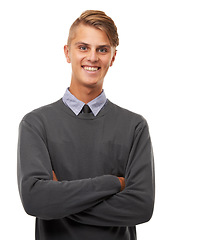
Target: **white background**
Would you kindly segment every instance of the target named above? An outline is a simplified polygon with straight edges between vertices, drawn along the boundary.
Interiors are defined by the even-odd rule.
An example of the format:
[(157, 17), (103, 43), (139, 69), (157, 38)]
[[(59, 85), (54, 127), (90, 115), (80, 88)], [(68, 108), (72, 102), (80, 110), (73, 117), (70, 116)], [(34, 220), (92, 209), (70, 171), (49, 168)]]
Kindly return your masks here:
[(106, 77), (104, 86), (107, 97), (113, 102), (132, 111), (142, 114), (148, 120), (155, 154), (156, 182), (156, 200), (154, 214), (150, 222), (137, 226), (138, 240), (195, 240), (199, 239), (198, 227), (199, 201), (199, 170), (198, 166), (199, 156), (199, 99), (198, 95), (199, 67), (199, 6), (198, 1), (190, 0), (179, 0), (107, 1), (101, 0), (97, 1), (37, 0), (32, 1), (24, 0), (11, 1), (7, 0), (0, 3), (0, 64), (1, 68), (0, 73), (1, 87), (0, 102), (1, 122), (0, 126), (1, 166), (1, 235), (6, 239), (34, 240), (34, 218), (24, 212), (18, 193), (16, 177), (16, 158), (18, 127), (21, 118), (28, 112), (38, 107), (55, 101), (61, 98), (70, 83), (70, 65), (66, 63), (63, 51), (63, 47), (66, 42), (69, 28), (72, 23), (84, 10), (91, 9), (103, 10), (112, 17), (118, 28), (120, 39), (116, 61)]

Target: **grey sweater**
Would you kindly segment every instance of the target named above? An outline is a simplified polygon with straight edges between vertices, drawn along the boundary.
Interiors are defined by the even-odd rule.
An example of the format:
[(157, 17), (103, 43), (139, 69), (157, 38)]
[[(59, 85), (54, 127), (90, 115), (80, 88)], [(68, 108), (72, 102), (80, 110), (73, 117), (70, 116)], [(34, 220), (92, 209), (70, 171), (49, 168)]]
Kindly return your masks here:
[[(154, 177), (153, 154), (147, 122), (143, 117), (122, 108), (109, 101), (95, 118), (90, 112), (76, 116), (61, 100), (30, 112), (22, 119), (19, 129), (18, 154), (18, 183), (20, 195), (25, 211), (29, 214), (36, 217), (36, 240), (43, 240), (136, 240), (136, 235), (135, 225), (148, 221), (152, 215), (154, 203)], [(126, 185), (124, 190), (120, 192), (120, 182), (117, 176), (125, 177)], [(59, 181), (53, 181), (53, 169)]]

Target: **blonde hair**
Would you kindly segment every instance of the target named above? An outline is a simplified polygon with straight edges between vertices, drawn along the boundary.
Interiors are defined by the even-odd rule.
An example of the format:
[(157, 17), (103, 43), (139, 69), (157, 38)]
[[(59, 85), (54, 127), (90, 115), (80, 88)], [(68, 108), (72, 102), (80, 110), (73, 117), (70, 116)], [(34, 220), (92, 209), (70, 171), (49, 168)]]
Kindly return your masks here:
[(110, 42), (111, 46), (116, 47), (119, 45), (119, 39), (117, 31), (117, 28), (113, 20), (102, 11), (94, 10), (87, 10), (81, 14), (79, 18), (77, 18), (70, 28), (69, 33), (67, 45), (70, 47), (71, 42), (74, 37), (76, 28), (81, 24), (82, 24), (95, 27), (97, 29), (101, 30), (105, 32)]

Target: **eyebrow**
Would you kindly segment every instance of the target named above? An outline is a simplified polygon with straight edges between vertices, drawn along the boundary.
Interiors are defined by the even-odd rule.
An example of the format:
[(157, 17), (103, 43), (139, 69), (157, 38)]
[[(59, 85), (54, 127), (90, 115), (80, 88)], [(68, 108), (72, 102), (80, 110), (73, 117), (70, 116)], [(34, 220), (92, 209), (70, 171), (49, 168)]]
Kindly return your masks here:
[[(77, 45), (75, 46), (80, 45), (90, 46), (90, 44), (83, 42), (78, 42), (74, 44)], [(111, 48), (111, 46), (109, 45), (98, 45), (98, 48), (102, 48), (106, 47), (107, 48)]]

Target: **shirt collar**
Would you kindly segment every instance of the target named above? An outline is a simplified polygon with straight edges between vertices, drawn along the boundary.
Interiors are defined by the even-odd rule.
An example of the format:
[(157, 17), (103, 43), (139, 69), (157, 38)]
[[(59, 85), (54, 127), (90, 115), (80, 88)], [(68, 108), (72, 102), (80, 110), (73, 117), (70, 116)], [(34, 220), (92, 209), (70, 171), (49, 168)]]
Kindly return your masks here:
[[(69, 90), (69, 88), (68, 87), (62, 99), (65, 105), (67, 106), (77, 115), (80, 113), (82, 109), (85, 104), (85, 103), (76, 98)], [(95, 117), (96, 116), (105, 104), (107, 101), (106, 94), (105, 96), (104, 89), (101, 94), (97, 97), (88, 103), (87, 104), (90, 108)]]

